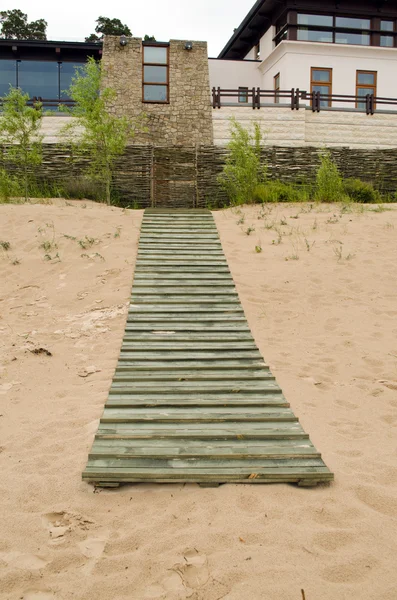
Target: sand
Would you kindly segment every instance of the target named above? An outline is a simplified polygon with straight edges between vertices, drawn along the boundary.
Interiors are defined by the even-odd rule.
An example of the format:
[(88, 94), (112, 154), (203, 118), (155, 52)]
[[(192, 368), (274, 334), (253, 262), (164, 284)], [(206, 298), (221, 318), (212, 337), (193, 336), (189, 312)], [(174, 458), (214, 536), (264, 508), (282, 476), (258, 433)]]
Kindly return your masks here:
[(8, 251), (0, 247), (0, 508), (0, 598), (6, 600), (144, 600), (148, 599), (191, 600), (395, 600), (397, 596), (397, 319), (397, 204), (382, 212), (342, 212), (339, 206), (279, 205), (264, 210), (256, 207), (214, 213), (225, 252), (255, 339), (296, 414), (335, 475), (335, 483), (305, 490), (292, 485), (226, 485), (216, 489), (202, 489), (194, 485), (139, 485), (99, 491), (80, 481), (115, 368), (124, 327), (142, 213), (88, 203), (56, 201), (49, 205), (0, 205), (0, 240), (11, 243)]

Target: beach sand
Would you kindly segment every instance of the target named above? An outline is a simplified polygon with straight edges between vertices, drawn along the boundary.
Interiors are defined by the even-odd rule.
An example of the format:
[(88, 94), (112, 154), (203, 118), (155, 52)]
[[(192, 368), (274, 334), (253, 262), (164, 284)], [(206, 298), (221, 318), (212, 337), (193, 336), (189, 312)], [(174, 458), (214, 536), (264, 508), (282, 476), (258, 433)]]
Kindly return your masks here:
[(97, 490), (80, 480), (115, 369), (123, 334), (137, 248), (142, 211), (127, 211), (87, 202), (54, 200), (52, 204), (0, 205), (0, 242), (9, 242), (10, 249), (0, 249), (0, 600), (160, 600), (397, 600), (397, 204), (385, 211), (343, 212), (339, 206), (277, 205), (223, 210), (214, 214), (226, 255), (255, 340), (297, 416), (336, 478), (332, 484), (304, 490), (292, 485), (224, 485), (217, 489), (202, 489), (195, 485), (128, 485), (115, 490)]

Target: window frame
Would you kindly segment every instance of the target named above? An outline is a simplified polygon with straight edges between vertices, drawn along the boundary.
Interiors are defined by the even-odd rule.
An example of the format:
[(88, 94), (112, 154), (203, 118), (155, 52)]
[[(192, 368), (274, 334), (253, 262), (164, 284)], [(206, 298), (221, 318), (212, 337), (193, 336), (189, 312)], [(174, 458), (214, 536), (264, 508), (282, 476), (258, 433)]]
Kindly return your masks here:
[[(147, 42), (142, 44), (142, 103), (149, 104), (170, 104), (170, 48), (169, 44), (165, 43), (154, 43)], [(154, 66), (165, 67), (167, 75), (166, 79), (166, 83), (150, 82), (145, 82), (145, 66)], [(167, 63), (145, 63), (145, 47), (155, 47), (166, 48)], [(145, 86), (149, 85), (153, 86), (159, 86), (166, 87), (167, 93), (167, 100), (145, 100)]]
[[(313, 94), (313, 86), (317, 86), (319, 85), (328, 87), (329, 91), (329, 95), (332, 95), (333, 75), (333, 68), (317, 67), (311, 67), (310, 80), (310, 93)], [(313, 79), (313, 71), (325, 71), (330, 73), (329, 82), (317, 81)], [(332, 100), (330, 97), (328, 100), (328, 108), (332, 107)]]
[[(367, 47), (372, 47), (397, 48), (397, 18), (394, 16), (389, 17), (385, 16), (374, 16), (351, 14), (344, 12), (336, 12), (331, 10), (328, 12), (317, 12), (314, 10), (288, 10), (286, 30), (281, 35), (281, 30), (277, 32), (273, 40), (276, 46), (284, 39), (288, 41), (298, 41), (314, 43), (331, 43), (343, 45), (342, 42), (336, 42), (336, 33), (344, 33), (369, 34), (369, 44), (345, 44), (348, 45), (357, 45)], [(332, 17), (333, 21), (333, 26), (307, 25), (298, 24), (298, 15), (312, 15), (317, 16)], [(310, 40), (299, 40), (299, 29), (304, 29), (317, 32), (330, 32), (332, 40), (328, 41), (318, 42)], [(368, 29), (350, 27), (336, 26), (336, 18), (361, 19), (369, 20), (370, 24)], [(381, 30), (381, 21), (388, 21), (394, 23), (393, 30)], [(381, 45), (381, 36), (394, 38), (392, 46)]]
[[(248, 87), (240, 86), (239, 85), (238, 92), (238, 103), (241, 104), (248, 104), (248, 93), (249, 89)], [(244, 98), (246, 99), (241, 99)]]
[(280, 80), (281, 80), (280, 76), (280, 72), (278, 72), (274, 77), (273, 82), (274, 80), (274, 102), (275, 104), (279, 104), (280, 102), (280, 98), (279, 94), (280, 90)]
[[(378, 73), (377, 71), (363, 70), (356, 70), (356, 97), (359, 98), (358, 89), (362, 88), (374, 91), (373, 95), (375, 99), (377, 95), (377, 79)], [(369, 74), (374, 75), (374, 84), (359, 84), (358, 79), (360, 74)], [(363, 96), (363, 101), (356, 100), (356, 108), (360, 108), (359, 105), (360, 103), (365, 102), (365, 96)], [(374, 101), (374, 108), (376, 108), (376, 104)]]

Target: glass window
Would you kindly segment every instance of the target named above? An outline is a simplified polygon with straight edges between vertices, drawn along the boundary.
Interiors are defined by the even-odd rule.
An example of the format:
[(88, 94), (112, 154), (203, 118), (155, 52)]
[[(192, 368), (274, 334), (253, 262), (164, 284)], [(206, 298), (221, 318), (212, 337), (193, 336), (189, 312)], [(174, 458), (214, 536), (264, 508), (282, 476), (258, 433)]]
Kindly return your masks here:
[(394, 38), (391, 36), (381, 36), (380, 39), (380, 46), (385, 47), (393, 47), (394, 45)]
[(165, 103), (169, 102), (169, 67), (168, 60), (169, 54), (167, 46), (150, 46), (145, 45), (143, 48), (143, 102)]
[(341, 17), (336, 17), (336, 27), (342, 27), (354, 29), (370, 29), (371, 24), (370, 19), (351, 18)]
[(322, 42), (331, 43), (333, 42), (333, 36), (332, 31), (324, 31), (310, 30), (303, 28), (298, 28), (297, 37), (298, 41)]
[(392, 21), (384, 21), (382, 20), (380, 25), (380, 29), (383, 31), (389, 31), (393, 32), (394, 30), (394, 22)]
[[(311, 68), (311, 93), (318, 92), (324, 96), (328, 96), (332, 95), (332, 69), (324, 68)], [(326, 97), (324, 98), (320, 98), (320, 107), (330, 107), (332, 103), (331, 98)]]
[(363, 85), (367, 85), (374, 86), (375, 84), (376, 74), (373, 72), (362, 72), (358, 71), (357, 74), (357, 83)]
[(9, 91), (10, 85), (15, 88), (17, 85), (17, 73), (16, 60), (0, 60), (0, 97), (6, 95)]
[(144, 66), (144, 79), (146, 83), (167, 83), (167, 67), (157, 66)]
[(164, 103), (168, 101), (167, 95), (168, 86), (162, 85), (144, 85), (144, 102), (155, 102)]
[(349, 33), (335, 32), (335, 43), (344, 44), (359, 45), (363, 45), (370, 46), (370, 34), (364, 33)]
[(246, 87), (239, 87), (238, 92), (238, 102), (241, 103), (248, 103), (248, 88)]
[(72, 78), (76, 75), (76, 69), (80, 67), (84, 66), (85, 63), (73, 62), (63, 62), (59, 64), (60, 74), (60, 99), (67, 99), (70, 97), (68, 91), (70, 86), (72, 82)]
[(274, 77), (274, 81), (275, 99), (275, 103), (278, 104), (280, 99), (279, 97), (280, 83), (280, 73), (279, 73)]
[(166, 65), (168, 62), (168, 47), (145, 46), (143, 47), (144, 61), (145, 64), (161, 64)]
[(333, 26), (333, 17), (324, 15), (304, 14), (298, 14), (298, 25), (326, 26), (331, 27)]
[(59, 87), (58, 66), (58, 62), (40, 61), (31, 61), (26, 60), (22, 61), (18, 61), (18, 86), (22, 89), (24, 93), (28, 93), (31, 98), (36, 96), (45, 99), (57, 100), (59, 97)]
[[(356, 96), (360, 97), (364, 97), (368, 95), (372, 95), (376, 97), (376, 92), (377, 72), (357, 71), (356, 80)], [(365, 101), (361, 102), (357, 100), (356, 107), (361, 109), (365, 109), (366, 105)]]

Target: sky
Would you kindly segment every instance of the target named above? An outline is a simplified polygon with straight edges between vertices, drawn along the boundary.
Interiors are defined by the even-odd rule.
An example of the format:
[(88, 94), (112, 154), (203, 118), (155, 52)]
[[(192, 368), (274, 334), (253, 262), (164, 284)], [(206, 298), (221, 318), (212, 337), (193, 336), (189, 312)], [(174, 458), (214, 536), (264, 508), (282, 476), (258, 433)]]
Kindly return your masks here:
[(28, 21), (44, 18), (48, 22), (47, 39), (61, 41), (67, 40), (76, 41), (83, 41), (85, 37), (94, 32), (96, 19), (100, 16), (119, 19), (129, 26), (134, 36), (154, 35), (157, 41), (167, 41), (174, 39), (208, 41), (209, 57), (216, 57), (222, 49), (253, 5), (256, 0), (199, 0), (195, 2), (191, 0), (112, 0), (68, 0), (58, 3), (53, 0), (19, 0), (10, 2), (4, 0), (0, 10), (11, 10), (17, 8), (28, 14)]

